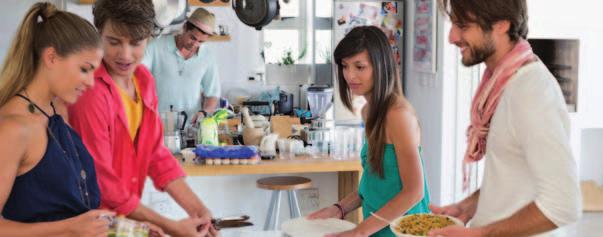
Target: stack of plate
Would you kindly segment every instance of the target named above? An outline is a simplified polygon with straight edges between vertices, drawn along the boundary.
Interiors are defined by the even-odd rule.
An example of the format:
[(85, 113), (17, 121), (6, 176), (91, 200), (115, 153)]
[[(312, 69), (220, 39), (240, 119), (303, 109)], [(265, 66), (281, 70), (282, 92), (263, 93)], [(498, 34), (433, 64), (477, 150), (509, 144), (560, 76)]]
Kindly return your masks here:
[(284, 222), (281, 227), (282, 231), (286, 236), (293, 237), (310, 237), (323, 236), (327, 234), (335, 233), (350, 230), (356, 227), (356, 225), (350, 222), (343, 220), (333, 218), (321, 220), (308, 220), (304, 217), (294, 219)]

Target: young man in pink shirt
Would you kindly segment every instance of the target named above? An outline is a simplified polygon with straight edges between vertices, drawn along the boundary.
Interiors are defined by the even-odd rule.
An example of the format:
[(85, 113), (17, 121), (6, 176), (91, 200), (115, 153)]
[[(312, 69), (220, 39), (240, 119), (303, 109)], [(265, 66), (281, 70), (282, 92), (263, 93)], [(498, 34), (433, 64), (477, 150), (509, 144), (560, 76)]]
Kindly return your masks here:
[[(157, 110), (157, 98), (155, 85), (152, 75), (141, 63), (147, 42), (154, 29), (154, 9), (150, 0), (100, 0), (93, 7), (94, 23), (101, 34), (103, 44), (104, 56), (101, 66), (95, 73), (95, 85), (83, 94), (79, 102), (69, 108), (70, 123), (81, 136), (94, 159), (101, 193), (101, 207), (111, 209), (132, 219), (153, 224), (172, 236), (205, 236), (209, 230), (211, 236), (217, 234), (211, 225), (212, 214), (184, 181), (185, 175), (178, 162), (164, 145), (161, 122)], [(156, 188), (167, 192), (188, 213), (189, 218), (178, 221), (171, 220), (143, 205), (140, 201), (147, 175), (152, 179)]]

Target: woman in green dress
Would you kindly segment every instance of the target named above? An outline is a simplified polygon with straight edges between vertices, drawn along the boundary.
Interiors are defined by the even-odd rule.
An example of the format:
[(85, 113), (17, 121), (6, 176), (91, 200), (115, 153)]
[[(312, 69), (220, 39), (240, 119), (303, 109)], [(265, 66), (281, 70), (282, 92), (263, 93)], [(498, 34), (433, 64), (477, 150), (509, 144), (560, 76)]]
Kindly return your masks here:
[(338, 84), (340, 97), (344, 105), (353, 113), (352, 96), (363, 96), (367, 102), (361, 110), (366, 132), (366, 141), (361, 153), (363, 172), (358, 190), (347, 195), (344, 199), (329, 207), (324, 208), (309, 215), (308, 219), (343, 218), (348, 213), (362, 206), (364, 221), (352, 230), (327, 236), (332, 237), (364, 236), (381, 237), (396, 236), (389, 230), (389, 222), (403, 215), (419, 213), (429, 213), (429, 196), (422, 165), (420, 142), (420, 128), (413, 107), (402, 94), (400, 72), (391, 47), (386, 36), (379, 28), (372, 26), (356, 27), (344, 37), (335, 50), (334, 57), (338, 67)]

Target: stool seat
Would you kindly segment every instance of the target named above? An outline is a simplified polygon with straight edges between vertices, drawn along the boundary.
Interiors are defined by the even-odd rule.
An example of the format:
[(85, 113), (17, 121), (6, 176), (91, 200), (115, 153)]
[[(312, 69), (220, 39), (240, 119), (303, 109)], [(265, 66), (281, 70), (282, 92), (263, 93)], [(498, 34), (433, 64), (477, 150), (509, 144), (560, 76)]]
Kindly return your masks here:
[(311, 179), (303, 177), (295, 176), (278, 176), (274, 177), (268, 177), (257, 180), (257, 187), (262, 189), (273, 190), (296, 190), (310, 188), (311, 186)]
[(257, 180), (257, 187), (263, 189), (272, 190), (272, 197), (270, 202), (265, 224), (264, 230), (276, 230), (278, 227), (281, 197), (281, 192), (287, 192), (289, 201), (290, 217), (295, 218), (301, 217), (301, 211), (299, 201), (297, 195), (297, 190), (311, 188), (311, 179), (297, 176), (276, 176), (274, 177), (268, 177)]

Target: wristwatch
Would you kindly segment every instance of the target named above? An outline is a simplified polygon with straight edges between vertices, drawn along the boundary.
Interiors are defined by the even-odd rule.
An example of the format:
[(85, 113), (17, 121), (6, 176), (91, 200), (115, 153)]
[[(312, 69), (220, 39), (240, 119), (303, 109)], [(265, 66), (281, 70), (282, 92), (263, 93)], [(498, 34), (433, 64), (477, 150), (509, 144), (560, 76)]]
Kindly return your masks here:
[(208, 115), (208, 113), (204, 110), (200, 110), (197, 112), (202, 113), (203, 113), (204, 117), (207, 117)]

